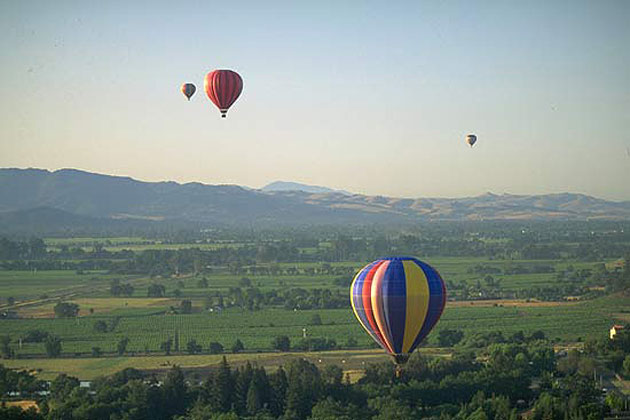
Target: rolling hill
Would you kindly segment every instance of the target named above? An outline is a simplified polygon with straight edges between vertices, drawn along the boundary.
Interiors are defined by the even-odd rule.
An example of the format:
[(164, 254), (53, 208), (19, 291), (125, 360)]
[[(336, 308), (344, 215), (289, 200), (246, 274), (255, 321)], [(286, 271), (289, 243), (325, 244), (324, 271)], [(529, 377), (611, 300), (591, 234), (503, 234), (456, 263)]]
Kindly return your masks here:
[(612, 202), (581, 194), (569, 193), (538, 195), (486, 194), (476, 197), (454, 198), (401, 198), (352, 194), (320, 187), (307, 192), (302, 184), (284, 183), (278, 187), (254, 190), (234, 185), (210, 185), (198, 183), (145, 182), (126, 177), (104, 175), (71, 169), (48, 170), (7, 168), (0, 170), (0, 230), (7, 230), (7, 226), (67, 226), (101, 224), (131, 225), (135, 223), (147, 226), (161, 223), (229, 225), (246, 223), (251, 224), (293, 225), (324, 224), (408, 223), (424, 221), (505, 220), (630, 220), (630, 202)]

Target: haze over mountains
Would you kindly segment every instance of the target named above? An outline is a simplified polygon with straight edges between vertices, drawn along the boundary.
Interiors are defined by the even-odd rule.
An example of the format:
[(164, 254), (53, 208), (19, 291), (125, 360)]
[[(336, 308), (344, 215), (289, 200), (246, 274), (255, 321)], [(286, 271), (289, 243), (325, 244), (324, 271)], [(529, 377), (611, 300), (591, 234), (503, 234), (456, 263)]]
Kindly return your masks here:
[(353, 195), (349, 192), (344, 190), (337, 190), (326, 187), (320, 186), (308, 185), (295, 182), (275, 181), (261, 188), (261, 191), (269, 192), (284, 191), (300, 191), (310, 193), (341, 193), (347, 195)]
[(135, 225), (145, 226), (164, 222), (201, 225), (268, 224), (281, 225), (391, 223), (409, 223), (422, 221), (505, 220), (585, 220), (589, 219), (630, 220), (630, 202), (612, 202), (581, 194), (569, 193), (538, 195), (485, 194), (477, 197), (457, 198), (400, 198), (363, 195), (294, 183), (279, 182), (271, 184), (258, 191), (234, 185), (208, 185), (199, 183), (145, 182), (126, 177), (104, 175), (69, 169), (50, 171), (39, 169), (7, 169), (0, 169), (0, 231), (11, 231), (26, 227), (31, 231), (38, 229), (69, 228), (79, 226)]

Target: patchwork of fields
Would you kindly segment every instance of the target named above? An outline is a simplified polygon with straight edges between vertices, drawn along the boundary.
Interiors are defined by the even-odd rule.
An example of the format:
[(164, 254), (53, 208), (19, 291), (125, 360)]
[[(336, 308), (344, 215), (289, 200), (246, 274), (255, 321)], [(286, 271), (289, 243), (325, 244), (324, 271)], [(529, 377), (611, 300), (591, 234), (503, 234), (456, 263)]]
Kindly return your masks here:
[[(272, 367), (287, 357), (314, 357), (318, 360), (345, 360), (347, 370), (360, 369), (367, 358), (385, 358), (355, 319), (348, 301), (351, 276), (369, 261), (345, 261), (331, 263), (303, 262), (261, 263), (249, 266), (206, 266), (204, 275), (178, 274), (132, 275), (112, 274), (104, 270), (0, 270), (0, 335), (10, 338), (9, 347), (15, 358), (3, 362), (12, 367), (41, 367), (47, 372), (75, 372), (83, 378), (112, 372), (128, 366), (158, 369), (171, 362), (195, 368), (215, 364), (221, 356), (208, 354), (211, 341), (221, 343), (227, 353), (238, 339), (246, 348), (242, 354), (230, 355), (230, 360), (255, 359)], [(436, 257), (424, 259), (438, 270), (452, 289), (442, 318), (428, 338), (424, 352), (437, 348), (439, 332), (444, 329), (461, 330), (465, 336), (499, 330), (506, 335), (521, 331), (527, 334), (539, 330), (556, 343), (583, 341), (590, 337), (604, 337), (612, 322), (629, 320), (630, 300), (619, 295), (603, 296), (604, 286), (594, 283), (589, 275), (612, 261), (585, 262), (574, 260), (509, 260), (468, 257)], [(66, 260), (76, 267), (89, 267), (96, 249), (121, 253), (120, 257), (129, 258), (127, 251), (199, 249), (250, 250), (256, 242), (222, 241), (177, 244), (132, 237), (113, 238), (52, 238), (44, 240), (49, 253), (68, 253), (69, 249), (83, 249), (70, 254), (87, 260)], [(334, 340), (337, 350), (323, 353), (276, 353), (271, 340), (280, 335), (288, 336), (294, 350), (305, 337)], [(532, 294), (549, 287), (564, 290), (595, 290), (586, 301), (569, 302), (564, 294), (547, 301), (530, 298)], [(59, 359), (47, 359), (44, 342), (28, 342), (23, 339), (29, 331), (39, 331), (57, 336), (61, 341), (62, 351)], [(54, 308), (60, 301), (79, 305), (78, 318), (56, 318)], [(278, 298), (247, 305), (238, 299), (250, 290)], [(131, 286), (126, 296), (111, 296), (112, 281)], [(186, 355), (186, 344), (193, 339), (202, 346), (202, 355)], [(328, 249), (333, 245), (324, 241), (315, 247), (299, 249), (305, 256)], [(148, 287), (153, 284), (164, 286), (162, 297), (148, 297)], [(129, 340), (123, 357), (116, 356), (118, 343), (125, 338)], [(192, 303), (192, 312), (183, 314), (179, 309), (185, 299)], [(172, 355), (164, 356), (163, 343), (171, 339)], [(287, 295), (286, 291), (297, 291), (298, 299)], [(319, 298), (326, 292), (329, 305)], [(225, 302), (225, 309), (217, 308), (218, 302)]]
[[(294, 346), (306, 337), (333, 339), (348, 358), (350, 354), (382, 358), (384, 353), (374, 349), (374, 343), (357, 322), (349, 306), (336, 309), (304, 309), (275, 305), (264, 305), (256, 311), (234, 306), (221, 310), (207, 310), (207, 296), (228, 296), (231, 288), (240, 287), (244, 290), (242, 277), (249, 277), (248, 283), (262, 292), (278, 292), (298, 288), (308, 291), (328, 290), (335, 296), (347, 299), (351, 275), (324, 274), (321, 263), (280, 263), (275, 265), (278, 275), (235, 275), (224, 269), (215, 269), (203, 276), (184, 275), (167, 278), (108, 274), (104, 271), (0, 271), (0, 310), (13, 312), (17, 319), (0, 319), (0, 334), (11, 338), (10, 346), (16, 358), (5, 361), (8, 366), (42, 367), (47, 371), (81, 372), (83, 378), (129, 366), (157, 369), (165, 363), (181, 363), (194, 368), (216, 363), (218, 355), (185, 355), (186, 344), (194, 339), (207, 354), (210, 342), (220, 342), (227, 352), (238, 338), (245, 346), (245, 354), (229, 356), (235, 360), (242, 358), (278, 361), (284, 357), (273, 351), (272, 339), (285, 334)], [(528, 299), (509, 299), (449, 301), (443, 316), (427, 341), (428, 346), (437, 346), (437, 336), (442, 328), (462, 330), (466, 336), (481, 332), (500, 331), (507, 335), (523, 330), (526, 334), (539, 330), (556, 342), (574, 342), (605, 335), (612, 322), (629, 319), (630, 300), (614, 295), (578, 302), (544, 302)], [(454, 288), (486, 281), (486, 275), (474, 271), (481, 266), (490, 271), (499, 282), (495, 287), (505, 291), (521, 291), (561, 284), (558, 274), (571, 266), (571, 270), (593, 269), (597, 263), (555, 260), (494, 260), (483, 258), (438, 257), (428, 260)], [(46, 360), (44, 343), (25, 342), (20, 338), (33, 329), (53, 334), (62, 340), (62, 359)], [(79, 318), (63, 319), (54, 317), (54, 305), (61, 301), (76, 303), (80, 309)], [(123, 297), (111, 297), (110, 286), (112, 280), (133, 285), (133, 294)], [(75, 238), (47, 242), (50, 248), (65, 246), (89, 246), (90, 238)], [(132, 245), (142, 247), (155, 245), (128, 238), (114, 238), (107, 246), (123, 249)], [(147, 297), (147, 287), (153, 283), (164, 285), (166, 292), (165, 297)], [(357, 270), (367, 262), (349, 261), (328, 264), (332, 267), (348, 267), (348, 272)], [(130, 339), (124, 357), (114, 357), (118, 342), (125, 338)], [(189, 314), (177, 313), (182, 300), (191, 300), (193, 311)], [(173, 355), (165, 356), (161, 344), (173, 339)], [(506, 268), (516, 266), (532, 271), (519, 274), (507, 274)], [(551, 272), (535, 272), (530, 267), (551, 266)], [(107, 325), (106, 332), (97, 332), (94, 326), (99, 321)], [(104, 357), (91, 359), (94, 348), (98, 348)], [(204, 276), (208, 282), (207, 288), (199, 284)], [(311, 325), (316, 314), (322, 321)], [(9, 296), (15, 300), (13, 304), (7, 303)]]
[[(227, 349), (239, 338), (248, 351), (271, 351), (271, 341), (276, 336), (287, 335), (293, 344), (299, 342), (303, 335), (303, 328), (307, 329), (307, 336), (333, 338), (343, 347), (349, 338), (355, 339), (361, 348), (372, 346), (372, 341), (357, 323), (350, 309), (312, 310), (289, 311), (275, 308), (251, 312), (233, 308), (225, 310), (221, 313), (198, 313), (182, 315), (160, 313), (160, 306), (132, 307), (113, 311), (111, 315), (94, 315), (71, 319), (23, 319), (2, 321), (2, 332), (11, 336), (15, 343), (25, 331), (39, 329), (59, 336), (62, 340), (64, 353), (89, 355), (94, 347), (99, 347), (104, 352), (114, 352), (118, 341), (124, 337), (129, 337), (128, 351), (138, 353), (159, 352), (161, 343), (178, 334), (182, 352), (188, 340), (194, 339), (206, 349), (211, 340), (219, 342)], [(498, 331), (509, 334), (522, 330), (528, 333), (541, 329), (548, 337), (562, 341), (575, 341), (589, 337), (605, 335), (616, 313), (629, 310), (630, 306), (624, 299), (601, 298), (589, 302), (540, 306), (482, 306), (448, 305), (442, 318), (428, 340), (428, 345), (436, 345), (435, 337), (441, 328), (458, 329), (470, 334), (477, 332)], [(40, 343), (24, 343), (16, 352), (24, 356), (44, 353), (44, 345)], [(102, 333), (95, 332), (93, 327), (95, 322), (102, 319), (110, 324), (115, 317), (119, 317), (115, 331)], [(323, 325), (309, 325), (313, 314), (320, 315)]]

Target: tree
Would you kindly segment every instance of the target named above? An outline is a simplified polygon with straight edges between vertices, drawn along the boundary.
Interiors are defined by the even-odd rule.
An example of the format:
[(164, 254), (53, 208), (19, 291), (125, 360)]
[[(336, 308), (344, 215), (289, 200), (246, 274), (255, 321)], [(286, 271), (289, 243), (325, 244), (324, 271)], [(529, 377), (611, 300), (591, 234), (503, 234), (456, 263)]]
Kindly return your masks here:
[(318, 314), (313, 314), (310, 321), (310, 325), (322, 325), (322, 321), (320, 315)]
[(336, 348), (337, 345), (335, 340), (326, 338), (318, 337), (309, 337), (301, 340), (294, 348), (299, 349), (305, 351), (315, 351), (330, 350)]
[(110, 283), (110, 294), (113, 296), (120, 296), (122, 292), (122, 288), (119, 279), (112, 279)]
[(311, 420), (348, 420), (368, 418), (358, 407), (353, 404), (349, 405), (338, 401), (329, 396), (329, 397), (320, 401), (312, 407)]
[(60, 355), (62, 350), (62, 346), (60, 338), (56, 336), (52, 335), (48, 335), (44, 343), (46, 353), (48, 357), (56, 357)]
[(186, 347), (189, 354), (196, 354), (201, 352), (202, 350), (202, 346), (195, 341), (197, 340), (192, 339), (190, 340), (189, 340)]
[(270, 376), (270, 389), (271, 393), (270, 400), (270, 408), (273, 415), (280, 416), (285, 410), (286, 400), (286, 396), (288, 385), (288, 381), (285, 370), (280, 366), (276, 372)]
[(176, 297), (180, 297), (182, 295), (182, 291), (181, 293), (180, 289), (176, 289), (173, 291), (173, 295)]
[(173, 341), (170, 337), (169, 339), (165, 341), (160, 344), (160, 349), (164, 351), (166, 355), (170, 355), (171, 350), (173, 342)]
[(49, 333), (45, 331), (39, 330), (29, 330), (24, 334), (22, 338), (23, 342), (27, 342), (38, 343), (44, 342), (47, 337), (49, 336)]
[(321, 371), (321, 375), (322, 381), (326, 384), (336, 386), (340, 386), (343, 378), (343, 370), (339, 366), (333, 365), (328, 365)]
[(242, 287), (251, 287), (252, 282), (251, 281), (249, 278), (245, 277), (244, 277), (240, 279), (239, 284)]
[(103, 333), (107, 332), (108, 328), (107, 323), (103, 320), (99, 320), (95, 322), (93, 327), (94, 331), (99, 333)]
[(68, 318), (77, 317), (79, 312), (79, 305), (75, 303), (67, 302), (60, 302), (55, 305), (54, 310), (55, 316), (58, 318)]
[(123, 284), (122, 287), (122, 294), (126, 296), (132, 296), (134, 292), (135, 288), (130, 284)]
[(122, 284), (119, 279), (115, 279), (111, 281), (110, 290), (110, 294), (113, 296), (119, 296), (123, 295), (125, 296), (129, 296), (133, 295), (134, 289), (133, 285), (127, 284)]
[(312, 407), (322, 393), (322, 384), (319, 371), (316, 366), (311, 363), (301, 359), (297, 359), (290, 362), (287, 369), (288, 373), (288, 387), (286, 397), (286, 409), (285, 416), (289, 418), (307, 418), (310, 414)]
[(458, 343), (463, 339), (464, 333), (459, 330), (443, 329), (439, 331), (438, 338), (438, 342), (441, 347), (451, 347)]
[(15, 298), (13, 297), (8, 297), (7, 299), (7, 303), (9, 306), (13, 306), (15, 303)]
[(232, 353), (238, 353), (244, 350), (244, 346), (240, 339), (237, 339), (235, 343), (233, 345), (231, 349)]
[(353, 348), (357, 347), (358, 343), (356, 339), (352, 337), (349, 337), (346, 342), (345, 346), (348, 348)]
[(276, 336), (272, 342), (272, 347), (277, 350), (284, 352), (288, 352), (290, 349), (290, 341), (288, 337), (286, 336)]
[[(368, 400), (368, 404), (371, 409), (377, 411), (377, 415), (372, 417), (372, 419), (379, 420), (402, 420), (414, 418), (418, 418), (414, 414), (412, 409), (407, 405), (396, 400), (383, 397), (379, 397)], [(478, 418), (477, 418), (474, 420), (483, 420)]]
[(50, 390), (51, 396), (55, 399), (60, 401), (66, 399), (70, 395), (72, 391), (80, 386), (80, 381), (76, 378), (62, 373), (57, 376), (50, 384)]
[(212, 405), (218, 410), (225, 412), (229, 411), (232, 406), (234, 391), (234, 381), (230, 367), (225, 357), (223, 357), (218, 369), (209, 384), (210, 386), (208, 392)]
[(92, 347), (92, 356), (95, 357), (100, 357), (102, 354), (101, 348), (99, 347)]
[(204, 277), (197, 282), (197, 287), (200, 288), (207, 288), (209, 285), (208, 279)]
[(613, 410), (623, 411), (624, 407), (625, 401), (624, 395), (615, 389), (606, 395), (605, 401), (608, 406)]
[(184, 314), (188, 314), (192, 313), (193, 308), (192, 306), (192, 302), (189, 300), (182, 300), (180, 304), (180, 312)]
[(163, 285), (152, 283), (148, 288), (148, 297), (163, 297), (165, 294), (166, 290), (164, 286)]
[(623, 363), (623, 373), (626, 377), (630, 378), (630, 355), (627, 355), (624, 360)]
[(122, 356), (125, 352), (129, 341), (128, 337), (124, 337), (118, 342), (117, 347), (117, 352), (119, 356)]
[(224, 349), (223, 345), (218, 342), (210, 342), (209, 346), (209, 350), (210, 354), (219, 354), (223, 353)]
[(530, 340), (543, 340), (545, 339), (545, 335), (543, 331), (539, 330), (537, 330), (532, 333), (530, 337)]
[(205, 296), (203, 305), (205, 310), (210, 310), (208, 309), (212, 308), (213, 302), (213, 300), (211, 296)]
[(254, 371), (249, 385), (246, 397), (246, 412), (253, 416), (259, 412), (265, 403), (267, 398), (268, 392), (267, 392), (269, 384), (264, 369), (261, 368)]
[(174, 366), (167, 374), (162, 389), (162, 393), (164, 402), (164, 406), (166, 410), (167, 418), (170, 418), (175, 415), (180, 415), (184, 413), (186, 409), (188, 396), (185, 380), (183, 373), (178, 366)]
[(3, 358), (7, 359), (12, 357), (13, 355), (13, 351), (10, 346), (11, 339), (9, 335), (4, 335), (0, 337), (0, 354), (1, 352)]
[(17, 406), (5, 407), (7, 406), (0, 406), (0, 418), (7, 420), (43, 420), (44, 418), (33, 406), (25, 410)]

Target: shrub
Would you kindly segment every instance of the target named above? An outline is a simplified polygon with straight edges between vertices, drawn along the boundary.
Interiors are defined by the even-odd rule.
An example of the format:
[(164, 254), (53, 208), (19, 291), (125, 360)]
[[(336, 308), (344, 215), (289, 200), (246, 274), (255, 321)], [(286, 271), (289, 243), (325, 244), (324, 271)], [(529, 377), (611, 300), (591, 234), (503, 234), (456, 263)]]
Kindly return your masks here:
[(219, 354), (223, 353), (224, 350), (223, 345), (218, 342), (211, 342), (209, 346), (209, 350), (211, 354)]
[(288, 352), (290, 349), (290, 341), (288, 337), (286, 336), (276, 336), (272, 342), (272, 347), (277, 350), (284, 352)]

